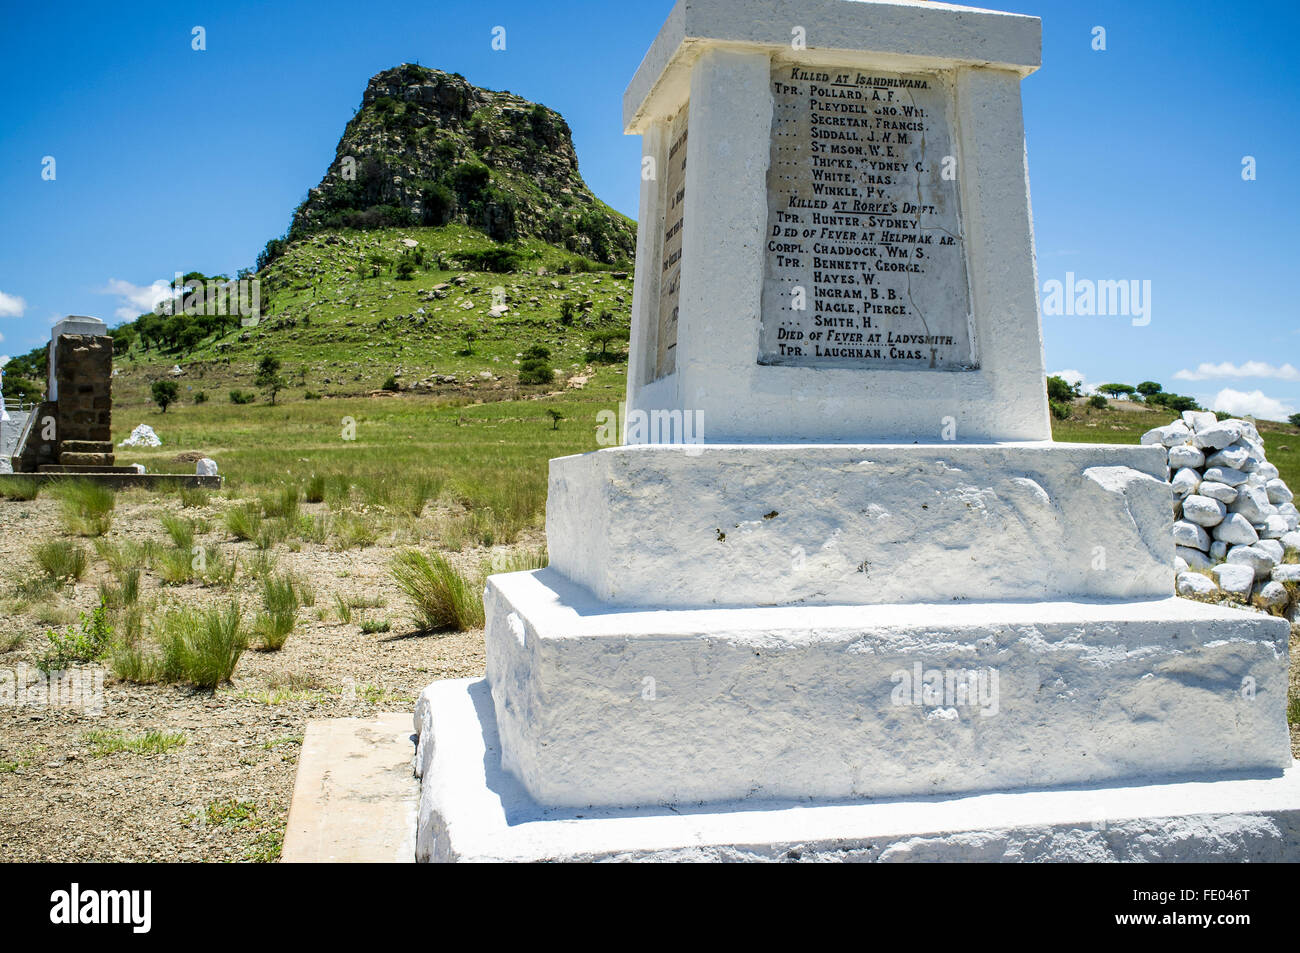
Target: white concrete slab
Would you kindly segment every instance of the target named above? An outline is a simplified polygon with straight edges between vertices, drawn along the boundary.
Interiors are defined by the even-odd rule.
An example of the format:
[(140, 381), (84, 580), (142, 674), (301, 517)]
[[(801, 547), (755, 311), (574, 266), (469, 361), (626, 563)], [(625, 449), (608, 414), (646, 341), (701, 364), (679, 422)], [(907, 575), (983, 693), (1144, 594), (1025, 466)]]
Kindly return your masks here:
[(281, 858), (284, 863), (408, 863), (414, 861), (414, 837), (419, 785), (413, 774), (413, 744), (408, 713), (384, 713), (371, 717), (310, 720), (305, 731)]
[(417, 847), (419, 861), (453, 862), (646, 860), (653, 861), (1295, 861), (1300, 860), (1300, 767), (1266, 777), (1217, 776), (1165, 783), (845, 803), (796, 802), (661, 809), (544, 809), (535, 804), (516, 780), (501, 768), (499, 740), (486, 680), (439, 681), (426, 688), (417, 705), (418, 767), (424, 778)]

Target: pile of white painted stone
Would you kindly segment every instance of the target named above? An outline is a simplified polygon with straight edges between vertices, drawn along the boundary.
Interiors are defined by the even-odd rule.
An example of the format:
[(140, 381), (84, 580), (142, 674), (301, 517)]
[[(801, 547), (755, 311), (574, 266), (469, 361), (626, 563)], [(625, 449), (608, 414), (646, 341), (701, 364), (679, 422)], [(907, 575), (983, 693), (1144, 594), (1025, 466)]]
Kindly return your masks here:
[(162, 445), (162, 441), (150, 426), (143, 424), (136, 427), (128, 437), (118, 444), (119, 447), (157, 447)]
[(1152, 429), (1142, 436), (1141, 443), (1166, 446), (1174, 495), (1177, 590), (1180, 595), (1212, 595), (1223, 591), (1269, 608), (1286, 606), (1290, 597), (1283, 583), (1300, 581), (1300, 564), (1283, 564), (1285, 552), (1300, 549), (1300, 516), (1292, 495), (1275, 466), (1267, 462), (1262, 441), (1253, 422), (1240, 419), (1218, 420), (1212, 412), (1188, 412), (1169, 425)]

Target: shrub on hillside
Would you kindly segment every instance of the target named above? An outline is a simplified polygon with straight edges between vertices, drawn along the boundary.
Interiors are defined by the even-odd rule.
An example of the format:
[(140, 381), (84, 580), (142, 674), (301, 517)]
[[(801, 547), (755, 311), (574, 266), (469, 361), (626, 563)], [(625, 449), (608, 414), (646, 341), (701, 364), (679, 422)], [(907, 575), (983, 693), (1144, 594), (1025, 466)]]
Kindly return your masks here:
[(554, 380), (555, 372), (543, 359), (527, 359), (520, 364), (520, 373), (519, 382), (526, 385), (547, 384)]

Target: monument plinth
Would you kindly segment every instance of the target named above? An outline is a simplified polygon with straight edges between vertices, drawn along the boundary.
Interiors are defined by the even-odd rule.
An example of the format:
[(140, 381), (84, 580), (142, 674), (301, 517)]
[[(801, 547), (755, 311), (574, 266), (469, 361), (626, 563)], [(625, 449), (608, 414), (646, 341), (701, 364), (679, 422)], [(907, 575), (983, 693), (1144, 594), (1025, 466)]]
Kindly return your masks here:
[[(1172, 497), (1161, 447), (1052, 444), (1046, 404), (1019, 82), (1040, 64), (1037, 18), (918, 2), (682, 0), (651, 47), (624, 98), (626, 131), (643, 135), (642, 185), (624, 447), (550, 461), (547, 570), (490, 577), (486, 589), (487, 680), (430, 685), (416, 708), (423, 782), (418, 851), (423, 858), (774, 857), (785, 851), (878, 854), (921, 839), (941, 858), (968, 858), (970, 843), (1036, 844), (1040, 858), (1067, 858), (1086, 840), (1096, 858), (1290, 856), (1300, 822), (1300, 777), (1292, 771), (1286, 718), (1288, 625), (1284, 620), (1173, 598)], [(815, 816), (785, 809), (836, 802)], [(1039, 789), (1063, 789), (1042, 812)]]

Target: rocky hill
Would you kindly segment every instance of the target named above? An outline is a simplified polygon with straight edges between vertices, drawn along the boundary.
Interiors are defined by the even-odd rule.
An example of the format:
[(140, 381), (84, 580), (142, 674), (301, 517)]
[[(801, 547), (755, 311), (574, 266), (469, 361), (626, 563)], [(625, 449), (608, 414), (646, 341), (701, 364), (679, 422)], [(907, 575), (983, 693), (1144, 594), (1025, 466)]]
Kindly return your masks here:
[(596, 199), (582, 180), (568, 125), (557, 112), (513, 94), (477, 88), (458, 74), (408, 64), (381, 72), (369, 80), (360, 107), (343, 132), (334, 159), (321, 182), (296, 211), (287, 238), (292, 240), (325, 230), (465, 224), (501, 243), (531, 237), (602, 263), (630, 263), (635, 252), (635, 224)]
[[(145, 315), (114, 328), (117, 403), (148, 402), (151, 382), (165, 376), (181, 380), (182, 401), (253, 399), (257, 363), (269, 354), (283, 362), (284, 398), (356, 396), (380, 389), (472, 392), (477, 400), (581, 385), (593, 375), (620, 375), (630, 314), (636, 224), (599, 201), (582, 181), (567, 122), (556, 112), (510, 93), (480, 89), (457, 75), (408, 64), (373, 76), (324, 176), (293, 215), (287, 234), (270, 242), (256, 263), (260, 298), (258, 321), (201, 304), (230, 279), (188, 270), (201, 262), (175, 262), (201, 306)], [(6, 376), (6, 394), (39, 398), (45, 358), (43, 346), (15, 359)]]

